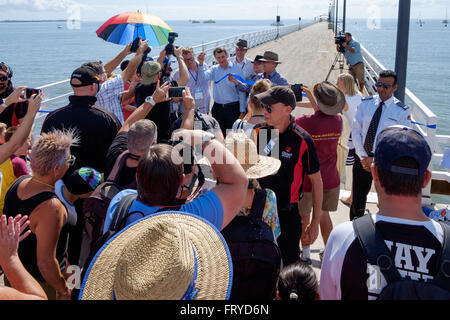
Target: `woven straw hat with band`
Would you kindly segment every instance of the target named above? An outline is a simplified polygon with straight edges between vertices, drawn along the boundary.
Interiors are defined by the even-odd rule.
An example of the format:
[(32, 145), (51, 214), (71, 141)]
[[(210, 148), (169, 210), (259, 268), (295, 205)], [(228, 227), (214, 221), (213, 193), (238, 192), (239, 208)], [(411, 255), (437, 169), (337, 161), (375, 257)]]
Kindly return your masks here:
[(238, 132), (230, 132), (225, 140), (225, 145), (228, 150), (231, 151), (244, 169), (248, 179), (257, 179), (272, 175), (278, 172), (281, 165), (281, 161), (275, 158), (264, 156), (258, 154), (256, 145), (253, 140), (247, 137), (243, 131)]
[(80, 291), (79, 299), (89, 300), (225, 300), (229, 298), (232, 281), (232, 265), (230, 253), (225, 241), (218, 230), (210, 223), (204, 219), (188, 213), (178, 212), (162, 212), (142, 218), (124, 229), (107, 242), (99, 251), (90, 264)]

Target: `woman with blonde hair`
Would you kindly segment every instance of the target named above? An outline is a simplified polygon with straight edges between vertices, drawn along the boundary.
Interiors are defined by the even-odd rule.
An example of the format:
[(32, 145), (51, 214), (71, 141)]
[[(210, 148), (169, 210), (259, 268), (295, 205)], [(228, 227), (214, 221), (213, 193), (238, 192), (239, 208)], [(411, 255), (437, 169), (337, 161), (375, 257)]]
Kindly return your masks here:
[(252, 132), (255, 125), (265, 122), (264, 114), (264, 110), (259, 100), (255, 98), (255, 95), (262, 93), (268, 90), (272, 87), (272, 82), (267, 79), (259, 79), (253, 86), (250, 92), (248, 104), (248, 111), (245, 117), (241, 119), (236, 120), (232, 127), (233, 132), (237, 132), (243, 130), (248, 137), (252, 139)]
[[(346, 144), (349, 149), (345, 164), (348, 166), (352, 166), (354, 162), (354, 158), (355, 150), (351, 138), (351, 128), (355, 114), (363, 98), (357, 87), (352, 75), (348, 73), (343, 73), (338, 76), (337, 87), (343, 92), (345, 96), (346, 104), (343, 110), (344, 123), (341, 141), (340, 143), (345, 146)], [(348, 198), (341, 198), (341, 200), (344, 204), (349, 205), (352, 203), (352, 193)], [(345, 177), (344, 172), (346, 170), (342, 170), (341, 177)]]
[(5, 200), (4, 214), (8, 217), (15, 217), (18, 213), (29, 216), (31, 234), (19, 244), (19, 256), (28, 272), (41, 284), (49, 299), (70, 299), (71, 293), (63, 275), (66, 265), (66, 260), (68, 236), (68, 217), (66, 208), (56, 195), (54, 187), (56, 181), (62, 178), (75, 160), (70, 151), (70, 147), (78, 141), (74, 135), (73, 131), (55, 131), (41, 135), (31, 150), (31, 162), (32, 176), (23, 176), (16, 181), (6, 193)]

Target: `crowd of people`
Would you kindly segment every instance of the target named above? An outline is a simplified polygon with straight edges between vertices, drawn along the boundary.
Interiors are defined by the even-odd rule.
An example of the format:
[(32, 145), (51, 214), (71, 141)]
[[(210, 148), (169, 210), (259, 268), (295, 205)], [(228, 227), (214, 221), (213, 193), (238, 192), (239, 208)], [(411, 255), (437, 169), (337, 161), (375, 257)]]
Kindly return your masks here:
[[(175, 47), (173, 55), (178, 65), (176, 72), (171, 69), (172, 57), (163, 50), (157, 61), (143, 58), (149, 44), (143, 40), (131, 60), (125, 60), (131, 53), (131, 43), (107, 64), (97, 61), (86, 62), (73, 71), (69, 82), (73, 91), (68, 104), (47, 114), (38, 138), (29, 133), (43, 98), (42, 92), (25, 98), (25, 87), (13, 88), (12, 69), (4, 63), (0, 63), (0, 150), (1, 176), (0, 263), (7, 287), (0, 287), (0, 299), (249, 299), (304, 301), (322, 299), (370, 299), (385, 295), (393, 277), (375, 272), (378, 260), (361, 248), (363, 232), (353, 232), (359, 228), (376, 225), (376, 235), (383, 238), (395, 259), (388, 257), (401, 276), (416, 280), (439, 279), (438, 287), (449, 280), (439, 272), (440, 253), (446, 254), (446, 227), (427, 218), (421, 208), (421, 191), (430, 181), (429, 165), (431, 152), (424, 138), (410, 127), (411, 109), (394, 97), (397, 78), (393, 71), (382, 71), (376, 84), (378, 95), (363, 97), (364, 82), (360, 75), (357, 44), (347, 34), (346, 57), (353, 72), (340, 75), (336, 84), (325, 81), (302, 88), (308, 100), (299, 102), (289, 83), (277, 70), (280, 60), (275, 52), (267, 51), (251, 60), (247, 57), (248, 43), (241, 38), (235, 45), (235, 54), (231, 57), (225, 48), (218, 47), (212, 52), (217, 63), (207, 66), (204, 51), (196, 56), (191, 47)], [(350, 205), (350, 221), (334, 228), (329, 213), (337, 210), (341, 183), (346, 177), (339, 156), (353, 167), (352, 197), (340, 200)], [(318, 238), (319, 228), (325, 247), (320, 253), (322, 272), (319, 280), (311, 266), (310, 247)], [(379, 213), (363, 221), (366, 199), (373, 180), (379, 197)], [(83, 270), (78, 287), (69, 285), (73, 265)], [(296, 107), (312, 108), (314, 113), (294, 118), (292, 113)], [(182, 96), (170, 96), (173, 87), (183, 87)], [(375, 285), (370, 280), (378, 275), (383, 279)]]

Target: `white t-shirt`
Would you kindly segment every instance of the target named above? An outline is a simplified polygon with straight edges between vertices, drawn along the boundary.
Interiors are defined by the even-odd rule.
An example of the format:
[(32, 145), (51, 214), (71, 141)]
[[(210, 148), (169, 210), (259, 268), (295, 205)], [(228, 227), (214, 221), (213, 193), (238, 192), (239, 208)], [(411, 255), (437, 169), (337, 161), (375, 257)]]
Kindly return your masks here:
[(346, 118), (347, 119), (350, 126), (351, 127), (357, 110), (362, 100), (362, 94), (358, 92), (356, 95), (352, 96), (345, 95), (345, 98), (348, 105), (348, 109), (347, 111), (343, 111), (343, 114)]
[[(367, 262), (365, 258), (353, 227), (352, 222), (345, 222), (334, 228), (328, 240), (324, 253), (321, 271), (320, 288), (320, 297), (324, 300), (375, 300), (387, 283), (381, 272), (377, 272), (377, 268)], [(391, 252), (395, 260), (395, 266), (402, 277), (409, 276), (412, 280), (429, 281), (437, 274), (436, 266), (437, 258), (442, 248), (443, 238), (443, 228), (434, 220), (422, 221), (416, 221), (373, 214), (372, 217)]]

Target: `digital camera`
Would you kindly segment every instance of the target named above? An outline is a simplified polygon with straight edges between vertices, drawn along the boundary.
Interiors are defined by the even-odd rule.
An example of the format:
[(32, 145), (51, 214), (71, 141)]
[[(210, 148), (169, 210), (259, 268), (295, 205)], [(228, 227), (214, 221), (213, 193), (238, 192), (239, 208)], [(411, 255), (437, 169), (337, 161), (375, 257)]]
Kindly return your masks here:
[(168, 40), (169, 44), (166, 45), (165, 50), (167, 55), (173, 55), (174, 53), (174, 45), (173, 45), (175, 40), (178, 36), (178, 33), (172, 32), (170, 32), (168, 36)]

